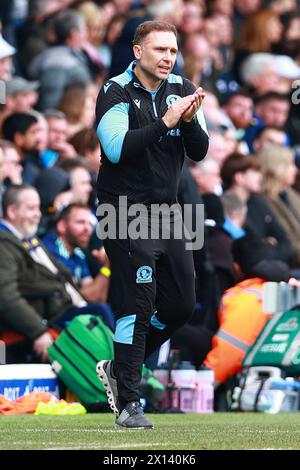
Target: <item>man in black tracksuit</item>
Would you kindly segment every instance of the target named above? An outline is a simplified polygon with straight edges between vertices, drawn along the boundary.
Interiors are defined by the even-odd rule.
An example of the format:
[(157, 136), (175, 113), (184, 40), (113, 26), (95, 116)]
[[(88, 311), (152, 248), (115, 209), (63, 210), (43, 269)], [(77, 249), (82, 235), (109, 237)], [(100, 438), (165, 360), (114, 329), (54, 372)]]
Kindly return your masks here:
[[(142, 365), (145, 359), (191, 317), (195, 302), (194, 270), (192, 252), (185, 249), (186, 235), (179, 239), (174, 236), (174, 226), (179, 220), (182, 227), (181, 213), (176, 204), (177, 191), (185, 153), (196, 162), (205, 157), (208, 147), (208, 138), (203, 114), (200, 107), (204, 96), (202, 88), (196, 90), (191, 82), (171, 73), (176, 57), (177, 49), (176, 30), (173, 25), (149, 20), (137, 28), (133, 44), (136, 59), (124, 73), (107, 81), (100, 91), (96, 105), (97, 130), (102, 150), (102, 164), (98, 179), (98, 197), (100, 204), (109, 203), (116, 207), (116, 221), (130, 223), (132, 218), (123, 215), (122, 204), (126, 195), (128, 207), (141, 202), (147, 210), (141, 213), (140, 222), (151, 234), (167, 223), (163, 213), (162, 218), (152, 209), (154, 204), (176, 205), (169, 224), (171, 235), (167, 241), (163, 236), (134, 239), (130, 234), (124, 240), (120, 235), (110, 236), (103, 242), (111, 263), (112, 275), (113, 308), (117, 315), (116, 329), (114, 343), (115, 361), (101, 361), (96, 368), (108, 394), (110, 406), (117, 415), (116, 424), (123, 428), (152, 428), (153, 424), (144, 416), (139, 403), (139, 389)], [(150, 209), (153, 216), (150, 224), (148, 218)]]

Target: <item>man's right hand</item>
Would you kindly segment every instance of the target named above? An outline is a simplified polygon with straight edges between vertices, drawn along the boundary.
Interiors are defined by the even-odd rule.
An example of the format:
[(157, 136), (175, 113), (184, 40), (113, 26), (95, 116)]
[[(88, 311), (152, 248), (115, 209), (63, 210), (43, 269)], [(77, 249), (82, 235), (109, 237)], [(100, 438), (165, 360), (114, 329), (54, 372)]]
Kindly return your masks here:
[(169, 108), (167, 112), (165, 114), (162, 119), (167, 127), (170, 129), (174, 128), (181, 118), (184, 113), (188, 110), (195, 101), (196, 99), (195, 95), (188, 95), (188, 96), (181, 98), (177, 99)]
[(41, 358), (43, 362), (47, 362), (48, 360), (48, 347), (52, 345), (53, 341), (53, 338), (47, 331), (40, 336), (33, 342), (33, 349), (36, 354)]

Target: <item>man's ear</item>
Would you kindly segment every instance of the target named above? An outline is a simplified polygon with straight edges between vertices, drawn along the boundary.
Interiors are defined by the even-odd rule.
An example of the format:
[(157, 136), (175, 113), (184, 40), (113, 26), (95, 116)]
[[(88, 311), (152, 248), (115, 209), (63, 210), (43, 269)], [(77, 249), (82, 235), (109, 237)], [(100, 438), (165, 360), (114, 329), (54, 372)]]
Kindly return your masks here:
[(242, 181), (243, 177), (243, 172), (239, 172), (241, 171), (237, 172), (234, 176), (234, 183), (238, 185), (240, 185)]
[(135, 59), (140, 60), (142, 51), (142, 49), (140, 45), (137, 44), (133, 46), (133, 50), (135, 57)]
[(14, 136), (13, 137), (13, 141), (16, 146), (22, 148), (24, 140), (24, 135), (20, 132), (15, 132)]
[(12, 204), (7, 207), (7, 216), (8, 220), (12, 221), (13, 223), (16, 219), (16, 205), (14, 204)]
[(61, 220), (57, 222), (56, 227), (56, 231), (59, 236), (64, 235), (65, 233), (66, 228), (66, 224), (64, 220)]
[(256, 154), (259, 150), (259, 143), (257, 139), (254, 140), (252, 145), (255, 152)]

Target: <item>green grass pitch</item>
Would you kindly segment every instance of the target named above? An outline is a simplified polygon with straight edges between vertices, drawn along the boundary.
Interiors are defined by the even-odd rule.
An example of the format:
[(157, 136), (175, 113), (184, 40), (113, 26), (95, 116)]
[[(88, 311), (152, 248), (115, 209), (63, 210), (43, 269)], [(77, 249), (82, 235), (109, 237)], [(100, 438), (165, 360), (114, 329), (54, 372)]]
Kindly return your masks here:
[(146, 431), (115, 431), (114, 426), (114, 418), (112, 414), (90, 414), (82, 416), (35, 416), (31, 415), (9, 416), (0, 416), (0, 450), (18, 449), (97, 450), (188, 450), (257, 449), (300, 449), (300, 413), (270, 415), (250, 413), (215, 413), (210, 415), (197, 414), (177, 415), (171, 414), (149, 415), (155, 424), (155, 429)]

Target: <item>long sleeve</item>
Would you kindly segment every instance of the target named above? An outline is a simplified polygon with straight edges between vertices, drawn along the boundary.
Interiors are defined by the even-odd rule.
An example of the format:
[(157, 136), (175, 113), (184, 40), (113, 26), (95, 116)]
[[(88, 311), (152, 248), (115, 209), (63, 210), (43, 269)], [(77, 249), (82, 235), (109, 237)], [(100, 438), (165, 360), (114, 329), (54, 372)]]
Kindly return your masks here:
[(45, 332), (47, 328), (46, 324), (41, 317), (22, 295), (19, 288), (18, 283), (19, 267), (14, 256), (9, 248), (6, 247), (6, 243), (2, 240), (0, 250), (0, 256), (1, 260), (0, 267), (0, 318), (1, 324), (7, 325), (7, 328), (19, 333), (31, 340), (35, 339)]
[(115, 164), (144, 153), (145, 148), (154, 143), (159, 141), (160, 137), (166, 134), (169, 130), (162, 120), (162, 118), (139, 129), (129, 129), (129, 104), (126, 100), (126, 96), (123, 90), (117, 84), (112, 84), (105, 90), (105, 85), (99, 95), (96, 109), (98, 126), (97, 127), (97, 133), (102, 147), (106, 156), (111, 162)]
[[(209, 139), (208, 135), (204, 115), (201, 106), (191, 122), (189, 123), (182, 121), (181, 128), (183, 136), (184, 145), (186, 152), (187, 156), (191, 159), (195, 161), (200, 161), (205, 158), (208, 150), (209, 144)], [(186, 95), (193, 94), (196, 88), (194, 86), (190, 81), (184, 79), (184, 84), (186, 92)]]

